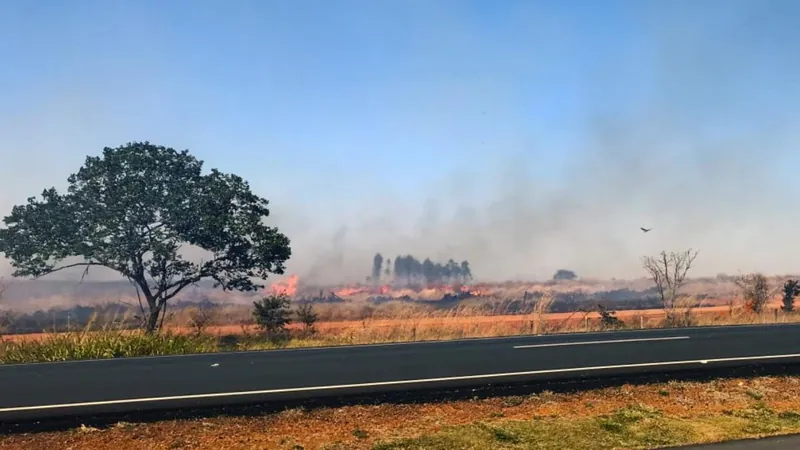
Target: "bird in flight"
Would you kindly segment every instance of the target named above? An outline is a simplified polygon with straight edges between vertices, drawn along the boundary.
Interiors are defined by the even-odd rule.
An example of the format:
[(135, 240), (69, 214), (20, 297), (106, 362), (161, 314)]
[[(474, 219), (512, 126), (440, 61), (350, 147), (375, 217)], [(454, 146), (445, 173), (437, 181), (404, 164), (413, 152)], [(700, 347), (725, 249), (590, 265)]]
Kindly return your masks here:
[(640, 227), (641, 230), (645, 233), (646, 233), (652, 230), (652, 228), (647, 229), (642, 227)]

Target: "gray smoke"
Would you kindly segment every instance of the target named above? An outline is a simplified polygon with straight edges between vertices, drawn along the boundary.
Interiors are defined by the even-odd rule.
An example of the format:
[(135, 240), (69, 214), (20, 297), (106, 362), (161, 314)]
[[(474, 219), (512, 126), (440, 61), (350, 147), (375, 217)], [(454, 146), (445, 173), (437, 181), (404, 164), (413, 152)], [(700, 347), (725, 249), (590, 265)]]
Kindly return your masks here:
[[(563, 176), (555, 183), (538, 161), (544, 161), (536, 137), (523, 141), (514, 157), (447, 175), (427, 189), (428, 195), (407, 206), (401, 198), (374, 204), (347, 221), (348, 236), (326, 246), (323, 231), (313, 246), (298, 248), (291, 268), (301, 274), (322, 250), (336, 254), (336, 264), (327, 267), (324, 280), (358, 280), (367, 270), (375, 250), (385, 255), (411, 254), (438, 259), (469, 259), (477, 279), (549, 278), (558, 268), (570, 268), (587, 277), (642, 277), (640, 257), (670, 250), (700, 249), (694, 275), (756, 270), (774, 273), (800, 272), (795, 252), (800, 241), (795, 230), (800, 216), (797, 200), (798, 186), (790, 166), (798, 167), (797, 103), (800, 92), (798, 5), (790, 2), (706, 2), (699, 4), (673, 2), (642, 9), (628, 3), (636, 13), (633, 22), (656, 44), (623, 54), (596, 55), (599, 62), (588, 66), (579, 92), (589, 97), (595, 106), (585, 119), (580, 136), (573, 136), (576, 150), (565, 165), (550, 170)], [(615, 104), (615, 94), (630, 90), (614, 80), (630, 73), (649, 74), (651, 83), (639, 87), (638, 101), (631, 107)], [(485, 120), (505, 121), (501, 111), (489, 111)], [(489, 143), (485, 159), (503, 143)], [(653, 231), (644, 235), (638, 227), (654, 227)], [(323, 274), (315, 265), (314, 278)]]
[[(582, 277), (643, 277), (639, 258), (666, 250), (700, 249), (694, 275), (756, 270), (774, 273), (799, 272), (795, 255), (800, 243), (795, 228), (800, 219), (795, 171), (800, 165), (797, 106), (800, 100), (798, 3), (789, 1), (733, 1), (611, 2), (609, 14), (623, 14), (623, 24), (641, 33), (642, 41), (622, 41), (613, 29), (584, 26), (583, 17), (594, 13), (576, 8), (576, 18), (527, 11), (535, 2), (512, 5), (503, 30), (534, 29), (532, 40), (507, 33), (520, 47), (498, 51), (478, 48), (485, 41), (497, 42), (500, 31), (483, 32), (458, 13), (467, 6), (435, 6), (435, 31), (414, 35), (429, 52), (420, 57), (419, 77), (449, 68), (455, 76), (435, 80), (401, 102), (407, 121), (394, 124), (411, 134), (438, 129), (445, 138), (428, 143), (432, 151), (452, 152), (453, 165), (436, 167), (439, 175), (415, 197), (379, 183), (359, 193), (333, 186), (366, 175), (325, 168), (330, 177), (314, 181), (320, 186), (312, 200), (292, 197), (293, 187), (310, 181), (270, 181), (279, 174), (266, 168), (258, 192), (273, 201), (273, 221), (292, 238), (293, 255), (287, 269), (309, 281), (325, 283), (363, 281), (376, 251), (389, 258), (409, 254), (438, 261), (469, 260), (476, 280), (548, 278), (559, 268), (573, 269)], [(0, 124), (0, 150), (4, 158), (1, 203), (3, 211), (63, 179), (84, 160), (76, 154), (60, 166), (39, 167), (66, 146), (84, 146), (87, 152), (139, 138), (149, 130), (128, 122), (117, 106), (102, 103), (90, 86), (67, 79)], [(545, 139), (553, 123), (522, 118), (516, 92), (527, 86), (512, 85), (509, 73), (525, 75), (544, 97), (552, 81), (549, 66), (574, 68), (574, 95), (591, 106), (579, 120), (578, 133)], [(168, 106), (170, 92), (152, 72), (125, 87), (131, 98), (141, 102), (139, 111), (158, 112), (166, 121), (176, 115)], [(202, 123), (146, 138), (181, 148), (205, 145)], [(590, 57), (574, 52), (591, 41), (604, 51)], [(201, 155), (210, 165), (226, 171), (224, 155)], [(554, 110), (572, 99), (547, 97)], [(553, 160), (553, 138), (566, 156)], [(621, 103), (622, 94), (635, 94), (635, 101)], [(30, 157), (15, 163), (12, 155), (25, 153)], [(419, 169), (431, 171), (424, 159), (418, 160)], [(644, 235), (638, 227), (654, 228)]]

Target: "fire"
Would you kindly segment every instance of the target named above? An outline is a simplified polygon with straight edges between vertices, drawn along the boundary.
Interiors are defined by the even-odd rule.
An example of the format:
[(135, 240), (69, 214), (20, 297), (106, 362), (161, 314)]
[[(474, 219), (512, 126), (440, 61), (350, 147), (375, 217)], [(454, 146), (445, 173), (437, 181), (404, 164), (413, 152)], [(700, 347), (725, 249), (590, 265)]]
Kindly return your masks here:
[(297, 287), (299, 279), (297, 275), (291, 275), (288, 279), (274, 282), (270, 286), (270, 290), (272, 294), (277, 295), (283, 295), (294, 296), (297, 291)]
[[(478, 286), (458, 285), (442, 285), (430, 286), (423, 288), (419, 287), (397, 288), (389, 284), (381, 285), (370, 285), (356, 284), (339, 288), (330, 292), (337, 297), (345, 298), (363, 294), (370, 296), (378, 295), (388, 297), (399, 298), (409, 296), (413, 298), (419, 297), (430, 300), (442, 297), (447, 294), (469, 294), (469, 296), (480, 296), (484, 293)], [(291, 275), (286, 279), (273, 282), (265, 292), (270, 295), (285, 295), (294, 297), (298, 295), (299, 281), (298, 275)]]
[(355, 295), (357, 294), (369, 292), (369, 289), (364, 287), (345, 287), (347, 288), (340, 289), (334, 292), (335, 296), (343, 297)]
[(483, 295), (481, 290), (471, 286), (462, 285), (459, 289), (459, 292), (464, 293), (468, 293), (473, 296), (479, 296)]
[(333, 292), (337, 297), (346, 297), (361, 294), (368, 294), (395, 297), (397, 298), (409, 295), (413, 296), (418, 295), (425, 298), (429, 298), (440, 297), (446, 294), (452, 294), (456, 293), (469, 294), (472, 296), (480, 296), (483, 292), (476, 287), (464, 285), (458, 286), (433, 286), (420, 289), (404, 288), (394, 288), (390, 285), (372, 286), (364, 286), (359, 284), (341, 288)]

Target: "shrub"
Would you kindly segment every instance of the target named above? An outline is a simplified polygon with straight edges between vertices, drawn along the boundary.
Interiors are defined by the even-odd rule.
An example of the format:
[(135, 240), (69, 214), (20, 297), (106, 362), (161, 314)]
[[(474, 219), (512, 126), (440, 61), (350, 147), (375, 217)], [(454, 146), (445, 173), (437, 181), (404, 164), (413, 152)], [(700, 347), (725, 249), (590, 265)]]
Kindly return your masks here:
[(308, 334), (313, 334), (315, 331), (314, 326), (318, 319), (318, 315), (314, 310), (312, 304), (303, 304), (298, 307), (296, 311), (297, 316), (299, 321), (304, 325), (304, 331)]
[(188, 312), (189, 316), (189, 325), (197, 335), (203, 334), (209, 326), (213, 325), (215, 318), (215, 312), (210, 306), (201, 304), (190, 308)]
[(257, 325), (268, 335), (271, 340), (281, 340), (287, 337), (287, 333), (286, 326), (291, 323), (290, 299), (284, 294), (277, 294), (264, 297), (259, 301), (254, 302), (254, 306), (253, 315)]
[(625, 324), (615, 315), (615, 311), (609, 311), (606, 307), (602, 305), (598, 305), (598, 311), (601, 317), (601, 327), (605, 329), (615, 329), (622, 328)]
[(751, 311), (758, 314), (762, 312), (772, 294), (767, 277), (760, 273), (754, 273), (750, 274), (742, 275), (735, 282), (740, 289), (745, 302), (746, 307)]
[(794, 301), (797, 296), (800, 295), (800, 281), (796, 280), (788, 280), (784, 283), (783, 290), (782, 308), (784, 312), (790, 312), (794, 311)]

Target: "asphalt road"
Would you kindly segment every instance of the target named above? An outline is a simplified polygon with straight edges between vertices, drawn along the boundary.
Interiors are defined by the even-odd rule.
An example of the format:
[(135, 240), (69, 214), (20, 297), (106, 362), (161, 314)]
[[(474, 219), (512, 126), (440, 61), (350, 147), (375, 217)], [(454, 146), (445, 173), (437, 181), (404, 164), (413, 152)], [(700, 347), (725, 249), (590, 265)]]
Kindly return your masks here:
[(777, 363), (800, 363), (800, 325), (767, 325), (653, 330), (536, 336), (397, 344), (190, 355), (11, 365), (0, 365), (0, 421), (7, 421), (78, 415), (247, 403), (436, 388), (452, 388), (527, 381), (569, 379), (587, 376), (614, 375)]
[(682, 450), (795, 450), (800, 448), (800, 435), (783, 436), (749, 440), (731, 441), (722, 443), (679, 447)]

